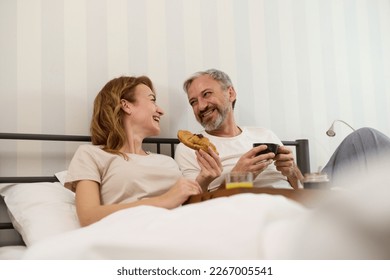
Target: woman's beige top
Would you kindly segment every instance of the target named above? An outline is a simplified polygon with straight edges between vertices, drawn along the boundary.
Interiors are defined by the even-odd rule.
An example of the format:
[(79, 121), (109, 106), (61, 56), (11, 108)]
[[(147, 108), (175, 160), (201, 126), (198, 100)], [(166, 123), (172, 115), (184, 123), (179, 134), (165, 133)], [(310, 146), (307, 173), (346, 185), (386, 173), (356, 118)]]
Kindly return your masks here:
[(92, 145), (81, 145), (77, 150), (70, 164), (65, 182), (65, 187), (75, 191), (75, 183), (81, 180), (91, 180), (97, 182), (101, 187), (101, 198), (103, 204), (109, 204), (129, 202), (159, 195), (167, 191), (182, 175), (174, 159), (165, 155), (151, 153), (148, 155), (126, 154), (130, 158), (126, 161), (123, 156), (109, 153), (102, 150), (101, 147)]

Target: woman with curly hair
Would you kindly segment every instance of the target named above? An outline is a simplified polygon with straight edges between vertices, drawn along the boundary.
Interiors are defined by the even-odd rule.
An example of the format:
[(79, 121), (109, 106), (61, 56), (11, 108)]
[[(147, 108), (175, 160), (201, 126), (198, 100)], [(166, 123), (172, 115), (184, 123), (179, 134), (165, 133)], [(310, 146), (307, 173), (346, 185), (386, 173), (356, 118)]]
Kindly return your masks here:
[(85, 144), (80, 146), (73, 157), (68, 170), (65, 186), (76, 193), (76, 208), (80, 223), (83, 226), (91, 224), (118, 210), (141, 205), (148, 205), (172, 209), (179, 206), (191, 196), (203, 192), (196, 181), (183, 178), (180, 170), (174, 159), (165, 155), (151, 153), (144, 150), (142, 146), (143, 140), (147, 137), (159, 135), (160, 131), (160, 119), (165, 112), (156, 104), (156, 94), (151, 80), (147, 76), (133, 77), (127, 77), (123, 76), (109, 81), (96, 96), (94, 103), (93, 115), (91, 123), (91, 134), (92, 144)]

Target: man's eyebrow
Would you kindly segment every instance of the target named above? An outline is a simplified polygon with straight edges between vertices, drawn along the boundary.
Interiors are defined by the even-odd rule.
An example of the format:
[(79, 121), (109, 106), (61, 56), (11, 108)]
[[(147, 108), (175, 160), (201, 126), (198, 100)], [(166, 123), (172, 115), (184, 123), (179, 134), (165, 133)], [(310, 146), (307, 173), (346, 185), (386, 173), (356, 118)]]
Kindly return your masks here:
[(212, 89), (211, 88), (207, 88), (203, 90), (202, 89), (201, 94), (204, 94), (205, 92), (212, 91)]

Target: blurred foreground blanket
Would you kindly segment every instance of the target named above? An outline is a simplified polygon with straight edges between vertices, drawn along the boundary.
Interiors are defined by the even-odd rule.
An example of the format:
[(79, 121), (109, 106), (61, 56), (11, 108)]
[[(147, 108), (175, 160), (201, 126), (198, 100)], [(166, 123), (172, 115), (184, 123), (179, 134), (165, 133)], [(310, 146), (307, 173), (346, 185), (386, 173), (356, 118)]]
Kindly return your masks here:
[(325, 202), (314, 209), (308, 209), (297, 203), (282, 196), (262, 194), (241, 194), (183, 206), (173, 210), (144, 206), (127, 209), (113, 214), (90, 226), (65, 233), (35, 244), (27, 249), (22, 258), (27, 259), (250, 259), (390, 259), (390, 184), (387, 175), (390, 171), (389, 160), (386, 156), (383, 160), (378, 160), (378, 165), (375, 171), (362, 174), (345, 174), (348, 184), (343, 189), (331, 190), (339, 194), (336, 198)]

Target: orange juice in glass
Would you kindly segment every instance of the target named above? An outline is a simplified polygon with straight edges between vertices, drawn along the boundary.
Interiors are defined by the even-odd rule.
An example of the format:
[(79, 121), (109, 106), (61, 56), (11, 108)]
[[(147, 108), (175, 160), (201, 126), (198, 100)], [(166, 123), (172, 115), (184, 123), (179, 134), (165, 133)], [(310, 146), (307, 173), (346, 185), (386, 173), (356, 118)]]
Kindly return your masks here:
[(241, 188), (252, 188), (253, 186), (253, 174), (250, 172), (231, 172), (226, 175), (226, 189)]

